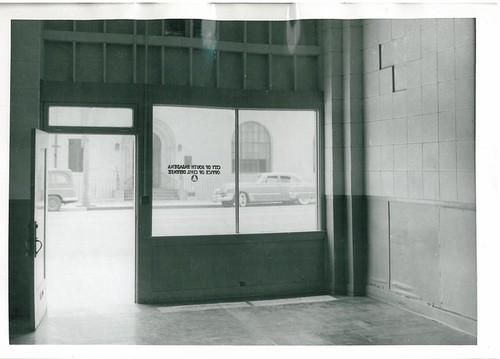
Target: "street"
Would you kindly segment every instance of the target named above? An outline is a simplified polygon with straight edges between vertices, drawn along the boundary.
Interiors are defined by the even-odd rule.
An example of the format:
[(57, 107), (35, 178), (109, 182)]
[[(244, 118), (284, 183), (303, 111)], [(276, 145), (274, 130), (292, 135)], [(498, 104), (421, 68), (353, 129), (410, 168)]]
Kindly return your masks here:
[[(210, 234), (226, 234), (235, 232), (235, 208), (225, 208), (221, 206), (214, 208), (162, 208), (153, 210), (153, 235), (187, 235)], [(261, 205), (257, 206), (250, 206), (239, 209), (239, 217), (240, 233), (290, 232), (299, 231), (316, 230), (316, 205), (310, 205), (302, 206), (298, 205)]]

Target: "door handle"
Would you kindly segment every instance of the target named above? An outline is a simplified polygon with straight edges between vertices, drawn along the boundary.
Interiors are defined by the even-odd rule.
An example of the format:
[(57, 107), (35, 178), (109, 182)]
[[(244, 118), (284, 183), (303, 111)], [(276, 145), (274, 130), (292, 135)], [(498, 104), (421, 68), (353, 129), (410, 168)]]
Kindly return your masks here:
[[(35, 257), (38, 254), (43, 247), (43, 242), (39, 240), (38, 239), (37, 233), (38, 225), (38, 224), (35, 220), (35, 226), (34, 224), (35, 232)], [(38, 246), (38, 245), (40, 245), (39, 249)]]
[[(35, 241), (35, 257), (38, 254), (43, 247), (43, 242), (42, 242), (37, 239)], [(37, 246), (40, 245), (40, 246), (38, 249)]]

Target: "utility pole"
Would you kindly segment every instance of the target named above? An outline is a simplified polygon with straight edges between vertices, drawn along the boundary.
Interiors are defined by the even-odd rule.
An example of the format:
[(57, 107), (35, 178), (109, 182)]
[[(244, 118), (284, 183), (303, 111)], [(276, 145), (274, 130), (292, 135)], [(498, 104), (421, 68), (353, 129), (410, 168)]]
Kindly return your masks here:
[(58, 145), (58, 136), (56, 133), (54, 136), (54, 145), (51, 146), (54, 148), (54, 168), (58, 168), (58, 148), (62, 146)]
[(87, 208), (90, 206), (89, 189), (89, 140), (87, 136), (83, 134), (82, 138), (83, 156), (83, 191), (82, 206)]

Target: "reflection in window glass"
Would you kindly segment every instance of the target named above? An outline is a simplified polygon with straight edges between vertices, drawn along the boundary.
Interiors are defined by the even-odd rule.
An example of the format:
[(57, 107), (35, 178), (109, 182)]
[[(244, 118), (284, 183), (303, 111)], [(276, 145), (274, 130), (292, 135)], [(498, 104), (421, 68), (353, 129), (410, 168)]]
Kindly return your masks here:
[(120, 127), (129, 128), (133, 126), (133, 110), (129, 108), (114, 108), (92, 107), (73, 107), (51, 106), (49, 109), (49, 126), (87, 127)]
[(212, 200), (216, 189), (222, 189), (229, 195), (234, 192), (235, 175), (231, 172), (231, 139), (235, 125), (235, 112), (230, 110), (161, 106), (153, 106), (153, 197), (152, 232), (153, 236), (214, 234), (235, 233), (235, 209), (231, 201), (224, 207)]
[[(256, 177), (245, 173), (240, 167), (239, 206), (239, 228), (241, 233), (278, 232), (317, 230), (318, 226), (317, 221), (317, 180), (315, 172), (316, 149), (313, 145), (316, 131), (316, 115), (314, 111), (284, 111), (246, 110), (240, 112), (240, 138), (245, 139), (249, 136), (245, 134), (249, 124), (261, 127), (272, 141), (266, 145), (272, 149), (272, 157), (267, 157), (266, 160), (270, 165)], [(245, 162), (243, 156), (247, 156), (246, 143), (240, 141), (240, 164)]]
[[(239, 131), (236, 137), (236, 111), (231, 110), (162, 106), (155, 106), (153, 110), (153, 213), (152, 236), (220, 234), (307, 231), (318, 229), (317, 212), (317, 187), (315, 134), (316, 130), (316, 113), (312, 111), (249, 111), (239, 111)], [(234, 188), (238, 177), (240, 187)]]
[[(239, 141), (240, 145), (239, 158), (239, 169), (240, 173), (256, 173), (269, 171), (271, 167), (271, 140), (269, 134), (264, 126), (256, 122), (245, 122), (240, 125), (240, 132)], [(233, 173), (235, 170), (235, 137), (233, 133), (232, 147)]]

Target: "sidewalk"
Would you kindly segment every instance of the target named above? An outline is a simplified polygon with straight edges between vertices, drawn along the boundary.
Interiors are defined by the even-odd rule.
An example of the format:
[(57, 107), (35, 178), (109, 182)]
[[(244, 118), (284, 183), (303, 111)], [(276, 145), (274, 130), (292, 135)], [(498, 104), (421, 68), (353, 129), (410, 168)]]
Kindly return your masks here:
[[(103, 210), (133, 209), (135, 204), (133, 201), (115, 201), (112, 200), (108, 201), (92, 202), (88, 208), (82, 206), (81, 202), (67, 204), (61, 207), (61, 211), (75, 211), (82, 210), (80, 211)], [(210, 208), (221, 207), (220, 203), (209, 201), (211, 200), (189, 199), (187, 200), (168, 200), (154, 201), (153, 208), (157, 209), (160, 208), (201, 208), (199, 207)]]

